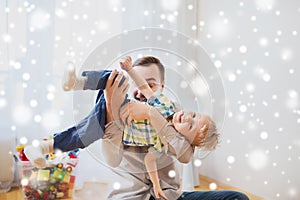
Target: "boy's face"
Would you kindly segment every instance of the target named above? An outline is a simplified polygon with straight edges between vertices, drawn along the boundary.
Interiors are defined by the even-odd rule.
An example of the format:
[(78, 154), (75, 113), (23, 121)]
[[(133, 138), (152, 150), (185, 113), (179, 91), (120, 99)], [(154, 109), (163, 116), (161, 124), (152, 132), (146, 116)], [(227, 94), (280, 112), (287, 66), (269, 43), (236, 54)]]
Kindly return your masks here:
[(204, 139), (208, 129), (210, 122), (210, 117), (207, 115), (202, 114), (193, 112), (191, 111), (182, 110), (180, 111), (175, 113), (172, 121), (176, 130), (192, 142), (197, 133), (200, 132), (200, 137)]
[[(158, 90), (162, 91), (164, 87), (164, 84), (161, 79), (160, 72), (156, 64), (152, 64), (148, 66), (134, 66), (134, 68), (136, 71), (138, 75), (139, 75), (146, 80), (148, 84), (153, 91), (154, 92)], [(147, 100), (145, 97), (137, 87), (134, 83), (134, 87), (133, 92), (133, 96), (136, 100), (144, 102), (148, 101)]]

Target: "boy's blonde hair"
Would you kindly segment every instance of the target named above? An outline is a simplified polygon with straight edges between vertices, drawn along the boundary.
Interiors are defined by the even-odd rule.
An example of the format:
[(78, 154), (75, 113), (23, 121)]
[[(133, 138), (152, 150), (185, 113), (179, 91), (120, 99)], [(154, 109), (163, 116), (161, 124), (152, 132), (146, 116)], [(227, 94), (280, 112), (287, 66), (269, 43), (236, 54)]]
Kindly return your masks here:
[(206, 131), (206, 133), (204, 137), (202, 133), (201, 135), (201, 131), (198, 131), (195, 136), (193, 142), (192, 140), (192, 145), (200, 147), (204, 149), (205, 150), (214, 150), (219, 142), (219, 134), (214, 121), (210, 119), (209, 126)]

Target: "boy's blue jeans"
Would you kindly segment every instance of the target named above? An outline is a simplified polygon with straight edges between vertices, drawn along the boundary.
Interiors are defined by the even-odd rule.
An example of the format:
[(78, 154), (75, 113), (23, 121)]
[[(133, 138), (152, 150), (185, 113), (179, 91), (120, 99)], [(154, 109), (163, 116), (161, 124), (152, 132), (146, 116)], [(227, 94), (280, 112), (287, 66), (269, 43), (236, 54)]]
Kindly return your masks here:
[[(106, 102), (103, 90), (105, 89), (106, 83), (111, 72), (111, 70), (101, 70), (99, 71), (85, 71), (81, 74), (88, 77), (87, 81), (83, 89), (86, 90), (99, 90), (95, 106), (88, 116), (83, 119), (75, 125), (62, 132), (55, 133), (53, 137), (54, 141), (54, 149), (59, 149), (64, 152), (86, 147), (97, 140), (103, 138), (106, 120)], [(125, 103), (129, 101), (126, 95), (124, 102)], [(124, 77), (119, 84), (120, 86), (125, 79)]]

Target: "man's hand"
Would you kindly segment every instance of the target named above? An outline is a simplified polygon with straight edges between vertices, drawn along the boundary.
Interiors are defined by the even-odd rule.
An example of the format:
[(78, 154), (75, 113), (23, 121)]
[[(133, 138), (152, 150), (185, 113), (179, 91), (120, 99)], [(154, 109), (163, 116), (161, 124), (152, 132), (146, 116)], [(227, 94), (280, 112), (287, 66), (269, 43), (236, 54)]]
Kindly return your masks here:
[(129, 88), (128, 79), (127, 77), (120, 87), (119, 85), (123, 77), (124, 76), (122, 72), (118, 73), (115, 69), (110, 75), (107, 81), (105, 89), (106, 106), (107, 110), (107, 121), (118, 120), (120, 119), (119, 111), (121, 106), (124, 101), (127, 92)]
[(120, 63), (121, 68), (126, 71), (128, 72), (129, 71), (132, 69), (132, 60), (130, 56), (126, 56)]

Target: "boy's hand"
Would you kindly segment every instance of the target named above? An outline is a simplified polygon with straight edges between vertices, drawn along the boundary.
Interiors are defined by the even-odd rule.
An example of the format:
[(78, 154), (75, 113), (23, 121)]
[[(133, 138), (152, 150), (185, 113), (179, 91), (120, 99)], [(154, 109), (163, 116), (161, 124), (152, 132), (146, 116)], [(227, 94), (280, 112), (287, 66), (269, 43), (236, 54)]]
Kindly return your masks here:
[(128, 72), (129, 71), (132, 69), (132, 60), (130, 56), (126, 56), (120, 63), (121, 68), (126, 71)]
[(162, 190), (160, 186), (153, 186), (153, 188), (156, 200), (157, 199), (161, 199), (161, 198), (165, 200), (169, 200), (168, 199)]

